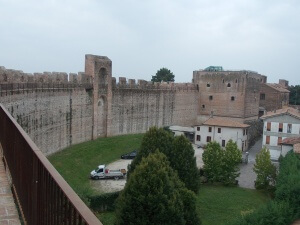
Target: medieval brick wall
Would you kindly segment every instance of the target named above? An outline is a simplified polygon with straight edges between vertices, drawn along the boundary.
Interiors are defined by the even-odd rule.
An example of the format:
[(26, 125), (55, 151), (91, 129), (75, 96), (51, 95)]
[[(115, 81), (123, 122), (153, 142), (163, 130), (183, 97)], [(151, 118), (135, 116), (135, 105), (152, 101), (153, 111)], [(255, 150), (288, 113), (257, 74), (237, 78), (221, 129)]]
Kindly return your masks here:
[(222, 71), (218, 72), (198, 71), (194, 71), (193, 76), (193, 82), (200, 88), (199, 97), (198, 122), (201, 122), (206, 119), (212, 114), (215, 116), (224, 117), (229, 117), (238, 120), (242, 122), (251, 119), (257, 119), (259, 104), (259, 92), (260, 84), (266, 80), (265, 76), (253, 72), (245, 71)]
[(120, 78), (118, 84), (111, 75), (111, 61), (106, 57), (87, 55), (86, 60), (86, 72), (77, 74), (55, 73), (46, 72), (42, 73), (28, 74), (14, 70), (8, 70), (3, 67), (0, 68), (0, 103), (4, 105), (46, 156), (74, 144), (105, 136), (110, 136), (133, 133), (141, 133), (147, 131), (150, 126), (160, 126), (179, 125), (190, 126), (194, 125), (197, 112), (197, 97), (198, 91), (194, 84), (175, 84), (157, 83), (153, 84), (146, 81), (140, 80), (136, 83), (132, 79), (127, 82), (126, 78)]
[(261, 85), (260, 96), (260, 107), (262, 107), (267, 111), (271, 111), (275, 110), (280, 109), (285, 106), (288, 106), (289, 102), (289, 92), (281, 92), (281, 91), (269, 86), (268, 84), (263, 84)]

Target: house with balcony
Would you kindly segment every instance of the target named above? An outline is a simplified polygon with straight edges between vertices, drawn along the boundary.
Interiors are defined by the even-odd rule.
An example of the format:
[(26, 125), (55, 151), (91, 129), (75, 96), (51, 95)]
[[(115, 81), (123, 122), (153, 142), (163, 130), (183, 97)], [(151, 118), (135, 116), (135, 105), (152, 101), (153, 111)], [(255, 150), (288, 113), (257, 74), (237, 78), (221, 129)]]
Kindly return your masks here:
[(246, 151), (248, 148), (248, 129), (249, 125), (227, 119), (222, 118), (218, 117), (211, 117), (202, 124), (194, 127), (195, 131), (195, 144), (202, 147), (206, 145), (211, 141), (215, 141), (221, 145), (224, 148), (230, 139), (237, 143), (238, 148), (243, 151)]
[(295, 109), (290, 107), (285, 108), (269, 112), (265, 115), (260, 118), (264, 120), (263, 134), (263, 138), (262, 147), (267, 147), (270, 151), (272, 160), (277, 160), (282, 153), (282, 142), (287, 138), (300, 137), (300, 113), (299, 109)]

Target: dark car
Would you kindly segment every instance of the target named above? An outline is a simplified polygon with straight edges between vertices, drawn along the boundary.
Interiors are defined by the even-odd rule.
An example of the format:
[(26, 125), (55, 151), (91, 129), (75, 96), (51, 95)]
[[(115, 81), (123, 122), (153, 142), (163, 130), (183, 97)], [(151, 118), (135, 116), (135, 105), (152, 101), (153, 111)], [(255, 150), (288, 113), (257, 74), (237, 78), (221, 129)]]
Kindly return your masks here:
[(137, 151), (135, 150), (129, 153), (127, 153), (123, 155), (121, 155), (121, 159), (132, 159), (136, 157), (137, 153)]

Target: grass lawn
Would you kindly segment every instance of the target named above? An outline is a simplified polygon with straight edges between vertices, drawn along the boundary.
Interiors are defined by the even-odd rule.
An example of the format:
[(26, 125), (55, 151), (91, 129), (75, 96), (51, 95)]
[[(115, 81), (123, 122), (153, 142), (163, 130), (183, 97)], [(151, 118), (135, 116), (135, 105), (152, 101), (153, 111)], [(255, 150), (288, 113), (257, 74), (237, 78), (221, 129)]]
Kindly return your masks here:
[(135, 134), (133, 135), (128, 135), (118, 136), (106, 138), (101, 138), (91, 141), (75, 145), (61, 151), (48, 157), (49, 160), (53, 165), (69, 184), (79, 196), (85, 200), (86, 195), (94, 194), (94, 190), (92, 190), (89, 184), (89, 176), (90, 172), (94, 169), (100, 164), (107, 164), (119, 159), (121, 155), (125, 153), (130, 152), (136, 149), (140, 146), (143, 134)]
[[(222, 185), (202, 185), (198, 195), (197, 196), (197, 209), (201, 219), (203, 225), (222, 225), (228, 222), (233, 220), (241, 215), (251, 212), (256, 209), (261, 205), (270, 200), (267, 194), (263, 193), (259, 191), (237, 187), (226, 187)], [(115, 214), (112, 212), (106, 212), (104, 213), (98, 213), (97, 215), (101, 222), (105, 225), (113, 225), (115, 221)]]
[[(128, 135), (106, 138), (102, 138), (72, 146), (49, 157), (49, 160), (70, 185), (79, 196), (85, 201), (88, 195), (96, 194), (89, 184), (89, 174), (98, 164), (107, 164), (119, 159), (121, 155), (136, 149), (140, 146), (143, 134)], [(202, 225), (221, 225), (234, 219), (242, 214), (246, 214), (257, 208), (269, 200), (269, 196), (259, 191), (235, 187), (227, 187), (220, 185), (210, 185), (206, 184), (201, 186), (197, 199), (197, 208), (202, 221)], [(114, 212), (96, 213), (100, 221), (105, 225), (113, 225), (115, 220), (115, 216)]]
[(248, 189), (237, 187), (226, 187), (222, 185), (202, 185), (197, 198), (197, 208), (200, 215), (202, 221), (202, 225), (221, 225), (238, 217), (241, 215), (246, 214), (256, 209), (261, 205), (270, 200), (270, 197), (265, 193), (255, 190)]

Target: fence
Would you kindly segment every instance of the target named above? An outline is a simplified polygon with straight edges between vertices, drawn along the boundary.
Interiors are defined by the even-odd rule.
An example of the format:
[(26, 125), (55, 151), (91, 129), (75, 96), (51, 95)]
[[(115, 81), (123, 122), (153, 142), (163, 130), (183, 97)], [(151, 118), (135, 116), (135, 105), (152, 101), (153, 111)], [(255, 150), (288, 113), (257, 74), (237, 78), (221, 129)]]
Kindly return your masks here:
[(102, 224), (76, 194), (37, 147), (16, 121), (12, 117), (0, 103), (0, 141), (2, 148), (4, 162), (11, 175), (14, 193), (16, 197), (25, 224), (32, 225), (59, 225), (63, 224), (68, 225), (102, 225)]

